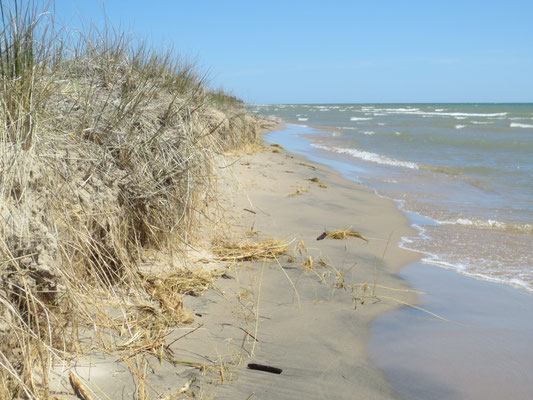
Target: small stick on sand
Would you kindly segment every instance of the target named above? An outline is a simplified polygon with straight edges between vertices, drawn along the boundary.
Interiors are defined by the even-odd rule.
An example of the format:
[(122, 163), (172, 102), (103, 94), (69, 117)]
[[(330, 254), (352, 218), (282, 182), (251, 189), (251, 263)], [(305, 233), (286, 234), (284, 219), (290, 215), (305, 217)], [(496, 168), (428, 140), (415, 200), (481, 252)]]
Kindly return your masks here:
[(249, 362), (248, 367), (249, 369), (258, 370), (262, 371), (276, 374), (280, 374), (282, 373), (282, 369), (275, 367), (260, 364), (250, 363)]

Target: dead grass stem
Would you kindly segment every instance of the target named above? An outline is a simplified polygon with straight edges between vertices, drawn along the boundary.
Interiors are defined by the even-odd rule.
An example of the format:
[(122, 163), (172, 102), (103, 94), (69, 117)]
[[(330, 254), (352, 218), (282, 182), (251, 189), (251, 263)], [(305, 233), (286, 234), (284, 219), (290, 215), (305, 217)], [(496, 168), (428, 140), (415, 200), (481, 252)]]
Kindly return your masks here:
[(220, 239), (215, 242), (212, 249), (218, 260), (225, 261), (252, 261), (271, 258), (272, 259), (287, 253), (288, 247), (286, 243), (281, 240), (269, 238), (256, 242), (242, 241), (244, 242), (238, 242), (231, 240), (224, 240)]

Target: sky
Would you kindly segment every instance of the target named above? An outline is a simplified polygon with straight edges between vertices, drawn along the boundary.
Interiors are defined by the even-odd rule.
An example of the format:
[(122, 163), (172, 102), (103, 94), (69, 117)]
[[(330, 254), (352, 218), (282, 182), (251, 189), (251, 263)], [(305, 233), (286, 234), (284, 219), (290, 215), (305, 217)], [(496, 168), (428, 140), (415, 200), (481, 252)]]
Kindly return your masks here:
[(79, 25), (79, 18), (100, 25), (103, 19), (102, 7), (113, 26), (121, 26), (137, 38), (146, 38), (156, 47), (172, 47), (185, 58), (196, 60), (201, 71), (208, 74), (210, 87), (221, 87), (247, 102), (262, 104), (287, 103), (396, 103), (433, 102), (533, 102), (533, 1), (405, 0), (330, 1), (192, 0), (55, 0), (56, 19), (66, 25)]

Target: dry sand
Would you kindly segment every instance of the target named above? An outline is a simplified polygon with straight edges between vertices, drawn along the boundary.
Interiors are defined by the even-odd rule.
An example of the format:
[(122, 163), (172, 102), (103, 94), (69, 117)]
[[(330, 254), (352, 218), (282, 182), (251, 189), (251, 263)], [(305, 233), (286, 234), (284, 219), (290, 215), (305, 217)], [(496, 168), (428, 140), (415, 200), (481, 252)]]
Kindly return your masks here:
[[(371, 322), (378, 315), (396, 307), (402, 302), (416, 302), (416, 297), (396, 274), (406, 263), (417, 259), (417, 255), (397, 247), (402, 236), (415, 235), (392, 201), (377, 196), (369, 189), (340, 177), (338, 173), (324, 166), (312, 164), (304, 158), (271, 145), (266, 151), (226, 158), (220, 167), (221, 209), (213, 217), (224, 215), (224, 226), (217, 225), (216, 235), (230, 234), (238, 240), (256, 241), (272, 237), (289, 242), (290, 253), (275, 260), (236, 263), (215, 283), (215, 287), (199, 297), (186, 297), (185, 308), (196, 313), (195, 323), (170, 333), (166, 341), (179, 364), (161, 363), (154, 359), (147, 371), (147, 391), (151, 398), (161, 398), (177, 391), (194, 376), (190, 390), (199, 398), (242, 399), (349, 399), (360, 398), (383, 399), (400, 398), (379, 369), (369, 361), (367, 350)], [(123, 364), (109, 357), (104, 359), (96, 353), (79, 360), (72, 369), (96, 398), (133, 398), (136, 387), (130, 373)], [(360, 232), (369, 242), (357, 238), (315, 240), (323, 231), (346, 228)], [(58, 366), (57, 390), (67, 398), (70, 390), (64, 370)], [(251, 370), (246, 367), (250, 361), (283, 369), (281, 374)], [(310, 257), (314, 262), (311, 270), (303, 265)]]

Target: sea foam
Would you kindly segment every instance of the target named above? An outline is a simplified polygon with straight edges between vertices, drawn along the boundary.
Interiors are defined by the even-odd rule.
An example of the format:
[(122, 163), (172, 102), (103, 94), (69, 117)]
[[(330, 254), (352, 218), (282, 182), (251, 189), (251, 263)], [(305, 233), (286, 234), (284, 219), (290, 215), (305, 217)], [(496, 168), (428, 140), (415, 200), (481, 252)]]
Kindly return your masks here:
[(372, 118), (358, 117), (351, 117), (350, 120), (353, 121), (363, 121), (372, 120)]

